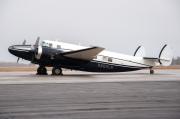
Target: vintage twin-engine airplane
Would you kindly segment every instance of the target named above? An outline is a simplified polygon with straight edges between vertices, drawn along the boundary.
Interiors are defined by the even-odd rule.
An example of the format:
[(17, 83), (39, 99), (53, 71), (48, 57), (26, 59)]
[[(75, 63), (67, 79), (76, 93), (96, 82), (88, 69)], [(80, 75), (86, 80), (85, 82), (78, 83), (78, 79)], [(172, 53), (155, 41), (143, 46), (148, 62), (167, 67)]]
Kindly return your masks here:
[(159, 57), (157, 58), (145, 57), (145, 52), (143, 47), (139, 46), (135, 51), (133, 56), (121, 54), (104, 50), (104, 48), (100, 47), (87, 47), (66, 43), (62, 42), (45, 40), (40, 43), (39, 42), (39, 36), (34, 45), (26, 45), (26, 41), (24, 41), (22, 45), (14, 45), (9, 47), (8, 49), (10, 53), (18, 57), (18, 61), (20, 57), (21, 58), (30, 61), (35, 64), (38, 64), (39, 66), (37, 70), (37, 74), (42, 75), (46, 75), (47, 73), (46, 67), (53, 67), (52, 71), (52, 75), (62, 75), (62, 68), (72, 69), (77, 70), (93, 72), (118, 72), (133, 71), (148, 68), (150, 69), (150, 74), (154, 73), (153, 67), (156, 66), (162, 65), (163, 66), (167, 66), (171, 64), (172, 59), (172, 55), (167, 45), (164, 45), (160, 52)]

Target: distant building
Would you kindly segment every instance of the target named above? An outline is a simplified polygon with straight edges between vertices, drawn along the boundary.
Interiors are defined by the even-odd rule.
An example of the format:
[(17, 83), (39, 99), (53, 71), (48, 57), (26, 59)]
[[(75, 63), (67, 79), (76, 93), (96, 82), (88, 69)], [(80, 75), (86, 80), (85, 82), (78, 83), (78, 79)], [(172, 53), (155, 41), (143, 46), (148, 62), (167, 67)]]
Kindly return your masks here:
[(172, 63), (172, 65), (180, 65), (180, 57), (176, 57), (178, 58), (173, 58)]

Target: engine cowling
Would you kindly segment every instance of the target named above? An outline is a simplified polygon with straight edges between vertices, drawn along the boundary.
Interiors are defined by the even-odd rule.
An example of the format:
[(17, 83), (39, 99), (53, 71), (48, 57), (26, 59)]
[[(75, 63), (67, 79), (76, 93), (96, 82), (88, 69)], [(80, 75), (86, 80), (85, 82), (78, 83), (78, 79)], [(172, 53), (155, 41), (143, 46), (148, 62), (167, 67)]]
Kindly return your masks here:
[(42, 54), (42, 46), (39, 45), (35, 50), (35, 57), (36, 59), (40, 59)]

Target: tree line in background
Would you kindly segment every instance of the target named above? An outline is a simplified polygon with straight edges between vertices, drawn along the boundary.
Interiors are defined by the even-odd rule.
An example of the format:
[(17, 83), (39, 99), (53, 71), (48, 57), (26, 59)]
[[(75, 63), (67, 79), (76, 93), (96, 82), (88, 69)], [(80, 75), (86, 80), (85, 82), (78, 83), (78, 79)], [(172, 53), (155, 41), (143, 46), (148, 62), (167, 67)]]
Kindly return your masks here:
[(172, 65), (180, 65), (180, 57), (176, 57), (178, 58), (173, 58), (172, 63)]

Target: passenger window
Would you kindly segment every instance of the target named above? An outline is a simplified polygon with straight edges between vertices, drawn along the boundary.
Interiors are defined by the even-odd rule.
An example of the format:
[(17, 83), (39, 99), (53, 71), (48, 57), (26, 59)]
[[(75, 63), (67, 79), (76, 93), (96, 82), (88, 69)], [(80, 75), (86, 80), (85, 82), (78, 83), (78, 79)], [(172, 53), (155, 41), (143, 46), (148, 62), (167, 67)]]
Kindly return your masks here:
[(110, 56), (108, 59), (109, 62), (112, 62), (112, 58)]
[(43, 47), (45, 43), (45, 42), (43, 40), (42, 45)]
[(106, 61), (108, 61), (108, 57), (107, 56), (103, 56), (103, 60)]
[(52, 43), (49, 43), (49, 47), (52, 48)]
[(57, 45), (57, 49), (61, 49), (61, 46), (59, 45)]

